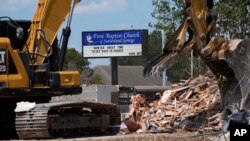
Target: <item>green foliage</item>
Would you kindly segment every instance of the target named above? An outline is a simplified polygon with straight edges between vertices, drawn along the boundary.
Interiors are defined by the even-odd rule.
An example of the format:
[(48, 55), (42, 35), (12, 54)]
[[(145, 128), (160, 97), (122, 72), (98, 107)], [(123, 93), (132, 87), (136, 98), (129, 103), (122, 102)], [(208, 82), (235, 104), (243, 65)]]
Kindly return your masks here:
[(102, 81), (102, 79), (100, 75), (96, 74), (94, 76), (94, 84), (100, 85), (104, 84)]
[[(149, 26), (154, 28), (157, 32), (158, 31), (164, 30), (166, 34), (166, 40), (168, 40), (174, 33), (180, 24), (183, 18), (183, 12), (182, 12), (184, 5), (183, 1), (177, 0), (170, 1), (168, 0), (152, 0), (152, 4), (154, 7), (153, 13), (152, 11), (151, 16), (156, 19), (156, 23), (149, 23)], [(176, 60), (176, 61), (173, 66), (172, 66), (168, 69), (167, 70), (167, 74), (168, 78), (171, 82), (175, 82), (179, 80), (180, 79), (188, 78), (190, 75), (190, 60), (187, 55), (179, 60)], [(161, 34), (159, 34), (159, 36), (160, 40), (156, 40), (150, 41), (157, 45), (157, 48), (161, 48)], [(157, 55), (151, 56), (150, 57), (151, 61), (156, 56), (158, 56), (162, 53), (158, 53)]]
[[(236, 33), (238, 33), (238, 36), (242, 38), (250, 37), (250, 7), (250, 0), (221, 0), (217, 1), (213, 0), (216, 2), (212, 14), (217, 16), (217, 35), (223, 35), (229, 38)], [(184, 15), (185, 15), (185, 11), (183, 11), (185, 5), (183, 0), (152, 0), (152, 5), (154, 6), (154, 10), (151, 15), (156, 19), (156, 23), (149, 23), (149, 26), (153, 27), (156, 30), (165, 30), (167, 39), (174, 33), (182, 20)], [(175, 82), (181, 79), (185, 79), (190, 77), (190, 55), (188, 55), (176, 61), (174, 65), (167, 70), (167, 74), (170, 81)], [(194, 57), (194, 76), (204, 72), (207, 68), (205, 64), (200, 60)]]
[(250, 37), (250, 0), (220, 0), (216, 3), (215, 4), (215, 9), (213, 10), (215, 13), (217, 17), (217, 33), (221, 35), (225, 35), (228, 37), (232, 37), (232, 35), (237, 34), (238, 34), (239, 37), (242, 38)]
[(121, 65), (130, 65), (134, 66), (139, 65), (144, 65), (145, 61), (144, 59), (146, 58), (142, 57), (119, 57), (118, 60), (118, 64)]
[(161, 35), (162, 35), (160, 31), (155, 30), (155, 32), (154, 30), (151, 34), (150, 32), (149, 39), (149, 44), (146, 60), (146, 62), (148, 62), (155, 58), (161, 54), (162, 54), (162, 46), (161, 48), (162, 44), (161, 46), (162, 39)]
[[(175, 64), (168, 69), (167, 68), (167, 72), (168, 80), (173, 83), (178, 82), (182, 79), (188, 79), (190, 77), (191, 73), (191, 59), (190, 55), (192, 54), (188, 54), (177, 60), (176, 60)], [(194, 68), (193, 69), (193, 73), (194, 77), (199, 75), (200, 74), (204, 74), (207, 70), (207, 68), (204, 62), (199, 58), (193, 58), (193, 64)]]
[(149, 44), (147, 49), (146, 50), (147, 53), (140, 57), (119, 57), (118, 60), (118, 64), (121, 65), (139, 65), (144, 66), (149, 61), (153, 58), (160, 55), (162, 51), (161, 50), (161, 33), (158, 31), (153, 31), (153, 32), (149, 34)]
[(94, 73), (94, 72), (91, 68), (87, 67), (85, 67), (82, 72), (81, 77), (81, 83), (88, 85), (91, 84), (104, 84), (102, 81), (102, 79), (100, 75)]
[(81, 75), (81, 83), (86, 84), (87, 85), (95, 83), (94, 82), (94, 78), (93, 80), (94, 73), (92, 69), (88, 67), (85, 67), (82, 72)]
[(83, 71), (84, 67), (88, 66), (89, 64), (87, 60), (82, 57), (80, 53), (76, 50), (74, 49), (76, 48), (69, 48), (66, 53), (65, 58), (64, 65), (64, 69), (69, 70), (76, 70), (80, 72), (81, 73)]
[[(183, 10), (185, 6), (185, 4), (183, 0), (171, 0), (173, 1), (167, 0), (152, 0), (152, 5), (154, 6), (154, 10), (151, 14), (153, 18), (155, 18), (157, 22), (153, 24), (149, 22), (149, 26), (153, 27), (154, 29), (158, 31), (160, 30), (164, 30), (166, 34), (166, 40), (168, 40), (173, 34), (177, 29), (180, 24), (183, 20), (185, 13)], [(181, 79), (186, 79), (190, 77), (191, 71), (191, 65), (190, 54), (184, 56), (178, 60), (175, 61), (174, 65), (167, 69), (167, 73), (168, 79), (172, 82), (177, 82)], [(195, 57), (193, 61), (194, 65), (194, 76), (198, 75), (206, 70), (206, 66), (200, 59), (196, 58)], [(161, 41), (158, 40), (158, 46), (161, 46)]]
[[(123, 57), (118, 59), (118, 63), (121, 65), (145, 65), (149, 62), (153, 60), (158, 56), (162, 54), (162, 37), (161, 30), (165, 30), (167, 39), (173, 34), (179, 25), (183, 17), (183, 14), (182, 9), (184, 5), (183, 1), (177, 0), (172, 1), (160, 0), (153, 0), (151, 4), (155, 7), (153, 12), (152, 13), (152, 17), (156, 19), (158, 21), (155, 23), (149, 23), (149, 26), (153, 27), (155, 30), (149, 34), (149, 45), (146, 56), (140, 57)], [(181, 60), (176, 60), (175, 64), (167, 70), (167, 75), (170, 81), (172, 82), (176, 82), (180, 80), (181, 79), (185, 79), (189, 77), (190, 77), (190, 56), (188, 55), (180, 59)], [(198, 67), (193, 69), (195, 70), (194, 75), (197, 75), (198, 71)], [(194, 64), (197, 66), (198, 61), (195, 61), (198, 59), (194, 59)], [(200, 61), (202, 66), (204, 66), (202, 62)]]
[(152, 0), (152, 5), (154, 6), (154, 10), (151, 14), (151, 16), (157, 20), (157, 22), (153, 24), (154, 23), (149, 23), (150, 28), (151, 27), (153, 27), (157, 30), (165, 30), (167, 33), (167, 35), (170, 35), (174, 33), (176, 29), (179, 25), (183, 17), (183, 12), (182, 12), (184, 5), (183, 1), (181, 0), (171, 0), (173, 1), (167, 0)]

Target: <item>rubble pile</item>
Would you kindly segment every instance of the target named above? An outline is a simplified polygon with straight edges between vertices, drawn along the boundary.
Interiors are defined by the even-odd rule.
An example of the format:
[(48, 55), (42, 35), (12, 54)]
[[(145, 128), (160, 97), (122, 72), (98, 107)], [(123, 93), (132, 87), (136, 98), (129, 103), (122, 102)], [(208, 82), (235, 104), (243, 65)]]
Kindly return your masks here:
[(166, 90), (161, 93), (157, 93), (154, 102), (148, 103), (143, 95), (137, 94), (131, 97), (130, 111), (127, 117), (124, 122), (130, 132), (148, 132), (157, 133), (166, 132), (171, 133), (175, 131), (175, 129), (181, 129), (189, 131), (197, 131), (201, 132), (209, 130), (214, 130), (218, 131), (222, 129), (220, 105), (221, 100), (218, 87), (216, 81), (213, 77), (203, 76), (201, 75), (195, 78), (187, 80), (183, 80), (179, 83), (173, 84), (171, 85), (171, 89)]

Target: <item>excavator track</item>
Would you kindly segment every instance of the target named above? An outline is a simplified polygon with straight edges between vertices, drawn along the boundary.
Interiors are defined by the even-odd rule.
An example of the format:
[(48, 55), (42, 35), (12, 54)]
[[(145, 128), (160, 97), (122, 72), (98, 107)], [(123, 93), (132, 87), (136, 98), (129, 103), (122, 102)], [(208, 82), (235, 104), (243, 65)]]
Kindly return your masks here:
[(89, 102), (64, 102), (60, 103), (55, 103), (37, 104), (34, 109), (27, 112), (16, 112), (16, 128), (17, 134), (20, 139), (39, 139), (61, 137), (67, 137), (87, 135), (96, 134), (102, 135), (111, 134), (115, 134), (119, 132), (120, 122), (120, 114), (119, 110), (116, 105), (110, 104), (97, 103)]

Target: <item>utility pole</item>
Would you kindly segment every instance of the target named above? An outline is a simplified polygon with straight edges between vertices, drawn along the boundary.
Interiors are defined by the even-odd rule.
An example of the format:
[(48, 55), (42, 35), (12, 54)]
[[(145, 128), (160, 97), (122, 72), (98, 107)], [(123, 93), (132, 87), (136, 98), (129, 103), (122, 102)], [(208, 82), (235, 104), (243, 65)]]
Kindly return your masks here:
[[(164, 69), (162, 73), (162, 86), (166, 86), (166, 80), (167, 82), (166, 78), (167, 80), (166, 76), (167, 78), (166, 74), (166, 70), (168, 69)], [(166, 42), (165, 31), (163, 28), (162, 33), (162, 52), (163, 54), (163, 49), (164, 49)]]

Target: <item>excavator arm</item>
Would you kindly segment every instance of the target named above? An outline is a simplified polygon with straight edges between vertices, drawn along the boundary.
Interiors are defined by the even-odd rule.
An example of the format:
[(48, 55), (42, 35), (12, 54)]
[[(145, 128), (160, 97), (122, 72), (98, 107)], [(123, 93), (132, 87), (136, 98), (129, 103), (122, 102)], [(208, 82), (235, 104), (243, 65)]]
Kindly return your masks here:
[[(31, 54), (33, 63), (38, 64), (38, 65), (43, 63), (45, 58), (47, 57), (52, 49), (51, 46), (55, 39), (59, 29), (67, 16), (69, 14), (71, 7), (72, 0), (39, 0), (35, 13), (31, 21), (31, 25), (29, 31), (29, 36), (23, 49), (23, 51), (27, 51)], [(75, 0), (75, 3), (79, 3), (81, 1), (79, 0)]]
[[(222, 102), (222, 106), (225, 107), (229, 105), (237, 105), (240, 103), (239, 109), (250, 109), (248, 102), (248, 97), (250, 90), (249, 88), (250, 68), (249, 64), (250, 60), (250, 53), (248, 50), (250, 47), (250, 40), (248, 39), (242, 40), (238, 39), (234, 39), (229, 42), (225, 37), (219, 36), (215, 36), (215, 19), (212, 15), (212, 9), (214, 2), (213, 0), (185, 0), (186, 6), (186, 16), (183, 23), (180, 26), (171, 39), (169, 39), (164, 49), (164, 53), (159, 57), (151, 62), (146, 66), (145, 65), (144, 74), (155, 75), (159, 73), (163, 70), (171, 66), (175, 60), (179, 58), (193, 50), (196, 56), (200, 56), (207, 65), (218, 79), (218, 84), (221, 91)], [(177, 45), (173, 44), (177, 41)]]
[[(163, 54), (156, 59), (151, 62), (145, 67), (144, 72), (145, 76), (147, 74), (155, 75), (162, 71), (166, 68), (170, 67), (173, 63), (171, 62), (177, 58), (186, 54), (192, 50), (193, 48), (197, 54), (200, 54), (200, 50), (206, 46), (209, 41), (210, 37), (213, 33), (213, 29), (215, 25), (214, 19), (211, 17), (209, 12), (213, 6), (213, 1), (199, 0), (200, 1), (194, 0), (186, 0), (186, 7), (185, 11), (186, 11), (185, 17), (182, 24), (179, 27), (175, 33), (171, 37), (166, 44), (163, 50)], [(177, 41), (177, 46), (176, 44)]]

